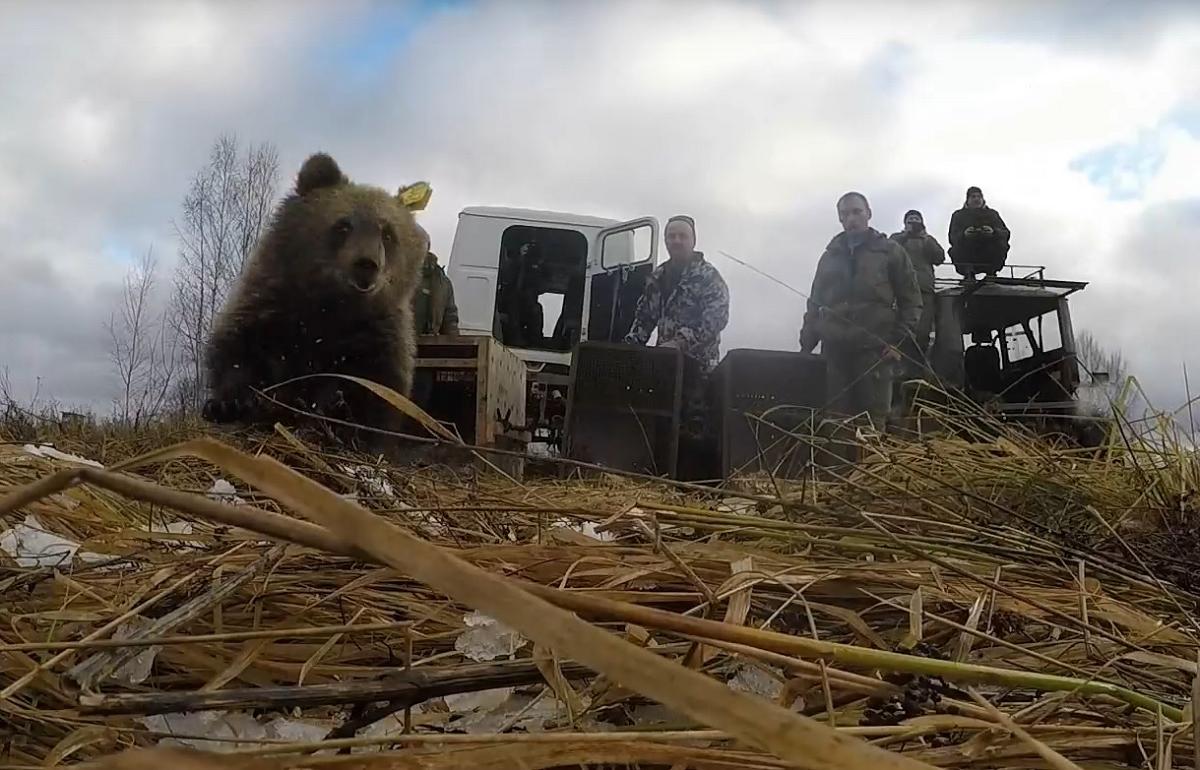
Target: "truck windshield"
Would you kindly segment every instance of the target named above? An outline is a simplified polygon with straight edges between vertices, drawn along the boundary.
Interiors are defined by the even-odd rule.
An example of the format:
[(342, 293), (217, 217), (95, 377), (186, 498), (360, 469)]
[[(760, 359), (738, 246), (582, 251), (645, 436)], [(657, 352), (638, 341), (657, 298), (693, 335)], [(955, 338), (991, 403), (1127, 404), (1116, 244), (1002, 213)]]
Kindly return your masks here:
[(495, 306), (498, 340), (511, 347), (555, 351), (570, 351), (579, 337), (582, 322), (588, 248), (588, 239), (580, 232), (572, 229), (515, 225), (507, 228), (502, 236)]

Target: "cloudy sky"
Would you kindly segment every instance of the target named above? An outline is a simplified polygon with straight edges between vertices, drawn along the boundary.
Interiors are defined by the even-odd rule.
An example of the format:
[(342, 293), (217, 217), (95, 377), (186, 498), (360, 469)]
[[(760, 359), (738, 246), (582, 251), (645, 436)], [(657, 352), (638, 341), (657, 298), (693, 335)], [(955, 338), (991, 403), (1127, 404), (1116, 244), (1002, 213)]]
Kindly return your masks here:
[(189, 182), (221, 132), (278, 145), (286, 185), (310, 151), (328, 150), (353, 178), (388, 186), (428, 178), (436, 190), (424, 219), (438, 251), (448, 254), (457, 212), (472, 204), (524, 206), (624, 218), (686, 212), (698, 219), (700, 244), (732, 285), (732, 319), (724, 347), (795, 348), (802, 305), (796, 296), (718, 255), (723, 249), (806, 291), (820, 250), (838, 228), (833, 201), (846, 189), (861, 189), (871, 197), (877, 228), (893, 231), (907, 208), (919, 208), (940, 241), (967, 185), (979, 184), (1014, 232), (1011, 263), (1047, 265), (1054, 276), (1093, 282), (1073, 305), (1075, 323), (1123, 352), (1160, 407), (1183, 403), (1183, 363), (1200, 379), (1200, 248), (1200, 5), (1194, 2), (822, 3), (782, 2), (286, 2), (121, 2), (0, 0), (0, 362), (16, 391), (104, 409), (115, 388), (104, 329), (130, 260), (152, 246), (168, 270), (177, 248), (171, 225)]

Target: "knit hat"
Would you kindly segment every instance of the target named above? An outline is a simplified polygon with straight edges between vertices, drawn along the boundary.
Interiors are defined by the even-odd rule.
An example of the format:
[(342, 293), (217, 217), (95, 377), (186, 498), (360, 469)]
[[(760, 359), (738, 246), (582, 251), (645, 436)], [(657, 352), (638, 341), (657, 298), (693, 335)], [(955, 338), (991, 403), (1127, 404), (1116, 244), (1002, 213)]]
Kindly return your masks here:
[(672, 222), (679, 221), (684, 222), (689, 225), (692, 231), (694, 240), (696, 237), (696, 227), (694, 219), (691, 216), (679, 214), (681, 215), (674, 215), (668, 219), (665, 226), (669, 226)]
[(923, 218), (922, 213), (914, 209), (906, 212), (903, 218), (904, 222), (908, 220), (910, 216), (916, 216), (919, 221), (923, 222)]
[(967, 189), (966, 195), (969, 197), (972, 193), (979, 193), (982, 197), (982, 190), (977, 186), (972, 186)]

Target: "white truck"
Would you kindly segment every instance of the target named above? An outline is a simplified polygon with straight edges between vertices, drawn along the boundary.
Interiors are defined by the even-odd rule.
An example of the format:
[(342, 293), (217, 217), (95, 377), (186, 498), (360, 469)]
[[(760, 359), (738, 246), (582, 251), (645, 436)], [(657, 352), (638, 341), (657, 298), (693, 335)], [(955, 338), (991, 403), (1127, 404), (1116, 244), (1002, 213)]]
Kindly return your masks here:
[(583, 215), (513, 208), (474, 206), (461, 211), (446, 269), (454, 287), (461, 335), (491, 337), (524, 363), (528, 397), (522, 421), (537, 441), (558, 442), (574, 345), (581, 340), (620, 341), (632, 326), (636, 304), (657, 261), (660, 223), (651, 216), (626, 221)]

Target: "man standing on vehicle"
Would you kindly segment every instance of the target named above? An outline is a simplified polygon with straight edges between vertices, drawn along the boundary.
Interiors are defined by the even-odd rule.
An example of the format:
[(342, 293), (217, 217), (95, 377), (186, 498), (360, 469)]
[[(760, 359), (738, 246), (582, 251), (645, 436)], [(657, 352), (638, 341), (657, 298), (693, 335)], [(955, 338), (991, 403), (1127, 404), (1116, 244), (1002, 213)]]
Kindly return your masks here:
[(899, 346), (913, 333), (922, 312), (922, 296), (909, 256), (901, 245), (868, 226), (872, 211), (864, 194), (849, 191), (837, 201), (837, 211), (844, 230), (830, 241), (818, 262), (800, 335), (801, 350), (811, 353), (820, 342), (827, 370), (827, 399), (829, 410), (839, 418), (866, 414), (878, 430), (885, 430), (891, 403), (895, 363), (900, 359)]
[(719, 362), (721, 334), (729, 321), (729, 294), (727, 285), (715, 266), (705, 260), (703, 253), (696, 250), (695, 221), (690, 216), (679, 215), (669, 218), (664, 231), (664, 240), (670, 259), (655, 269), (637, 305), (634, 322), (624, 341), (628, 344), (645, 345), (657, 327), (657, 346), (674, 347), (682, 351), (688, 364), (681, 422), (681, 460), (703, 456), (703, 462), (691, 461), (706, 467), (692, 471), (700, 477), (706, 477), (712, 459), (708, 452), (708, 439), (712, 437), (708, 417), (708, 377)]
[(965, 205), (953, 213), (949, 227), (950, 257), (957, 271), (971, 282), (979, 272), (994, 276), (1004, 266), (1009, 249), (1010, 232), (998, 211), (988, 207), (979, 186), (968, 187)]
[(901, 350), (904, 357), (904, 368), (910, 376), (921, 376), (927, 365), (927, 353), (935, 320), (934, 267), (945, 262), (945, 253), (938, 241), (926, 230), (922, 214), (916, 210), (910, 210), (904, 216), (904, 230), (893, 234), (891, 238), (903, 246), (908, 255), (915, 272), (922, 299), (922, 311), (912, 336)]

